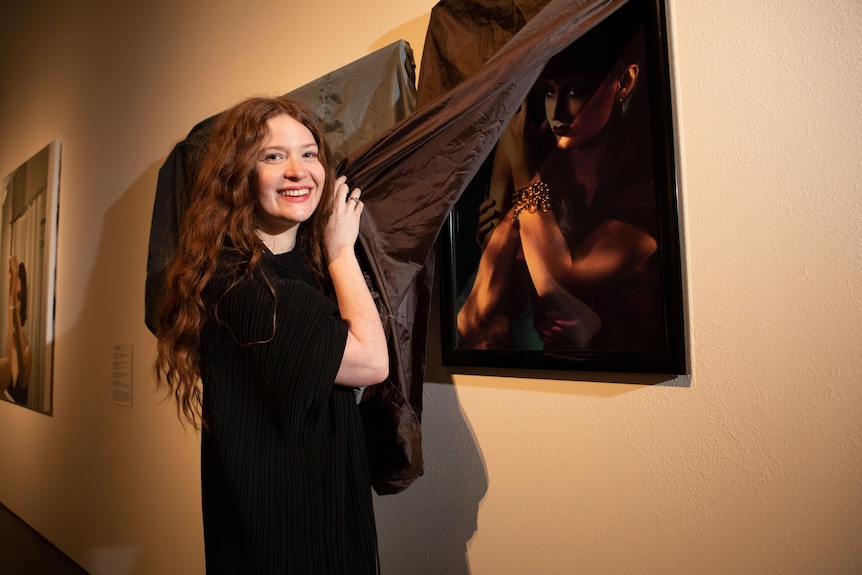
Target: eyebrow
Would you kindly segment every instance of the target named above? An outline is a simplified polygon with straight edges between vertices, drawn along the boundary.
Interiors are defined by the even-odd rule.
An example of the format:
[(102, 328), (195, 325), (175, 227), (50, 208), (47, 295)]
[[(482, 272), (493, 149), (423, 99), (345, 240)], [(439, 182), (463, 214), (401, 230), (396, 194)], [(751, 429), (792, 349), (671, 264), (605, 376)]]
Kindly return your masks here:
[[(285, 151), (294, 146), (290, 145), (279, 145), (275, 144), (261, 148), (262, 151), (273, 150), (281, 150)], [(314, 141), (303, 144), (299, 144), (299, 148), (304, 150), (309, 149), (315, 148), (319, 148), (319, 145)]]
[[(285, 153), (289, 151), (289, 146), (275, 145), (272, 145), (261, 148), (259, 153), (263, 155), (272, 152), (283, 152)], [(319, 150), (319, 145), (315, 142), (311, 142), (303, 145), (298, 148), (303, 152), (310, 150)]]

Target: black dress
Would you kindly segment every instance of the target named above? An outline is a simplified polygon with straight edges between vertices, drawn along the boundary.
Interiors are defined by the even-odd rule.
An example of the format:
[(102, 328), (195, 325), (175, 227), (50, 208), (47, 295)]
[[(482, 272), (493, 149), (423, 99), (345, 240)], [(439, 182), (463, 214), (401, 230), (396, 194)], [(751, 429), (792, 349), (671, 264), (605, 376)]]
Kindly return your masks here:
[[(298, 250), (277, 256), (267, 253), (256, 276), (235, 283), (228, 273), (213, 280), (204, 292), (209, 317), (201, 336), (200, 350), (205, 428), (202, 434), (202, 498), (207, 574), (376, 574), (376, 536), (364, 437), (353, 390), (333, 385), (346, 343), (347, 327), (338, 314), (337, 306), (314, 286)], [(264, 272), (273, 289), (264, 282)]]

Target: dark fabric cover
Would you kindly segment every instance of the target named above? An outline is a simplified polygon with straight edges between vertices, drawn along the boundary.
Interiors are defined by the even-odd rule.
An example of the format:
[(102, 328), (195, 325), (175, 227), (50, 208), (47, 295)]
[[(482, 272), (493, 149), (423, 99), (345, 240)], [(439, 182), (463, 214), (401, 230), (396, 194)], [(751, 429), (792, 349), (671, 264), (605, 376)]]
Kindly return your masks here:
[(441, 0), (432, 10), (423, 50), (417, 97), (417, 107), (421, 107), (453, 88), (475, 73), (531, 19), (547, 4), (550, 0)]
[(201, 365), (206, 428), (202, 431), (201, 464), (203, 517), (207, 574), (301, 573), (327, 575), (376, 574), (376, 538), (364, 433), (353, 390), (334, 385), (347, 338), (347, 325), (341, 320), (336, 304), (317, 289), (299, 249), (280, 255), (265, 254), (259, 272), (252, 277), (235, 278), (225, 270), (205, 288), (204, 299), (209, 314), (201, 336)]
[[(417, 424), (411, 417), (421, 415), (428, 316), (433, 275), (434, 244), (449, 212), (493, 148), (508, 121), (529, 92), (546, 61), (624, 4), (626, 0), (553, 0), (479, 71), (420, 109), (367, 146), (350, 155), (343, 168), (351, 183), (362, 188), (366, 207), (361, 224), (360, 245), (370, 280), (379, 293), (378, 304), (389, 338), (392, 373), (389, 381), (367, 389), (361, 403), (369, 444), (369, 455), (376, 489), (387, 488), (393, 493), (404, 489), (423, 472)], [(406, 396), (412, 409), (403, 404)]]
[[(432, 249), (425, 262), (418, 267), (409, 287), (401, 296), (394, 319), (389, 306), (377, 299), (381, 317), (395, 320), (388, 328), (395, 336), (388, 339), (395, 377), (366, 391), (361, 405), (369, 441), (372, 475), (375, 479), (375, 489), (380, 493), (396, 493), (404, 489), (423, 472), (420, 426), (425, 365), (425, 348), (434, 271), (434, 254)], [(421, 106), (444, 94), (475, 73), (518, 32), (549, 0), (496, 1), (492, 0), (443, 0), (432, 9), (424, 47), (417, 96), (417, 106)]]

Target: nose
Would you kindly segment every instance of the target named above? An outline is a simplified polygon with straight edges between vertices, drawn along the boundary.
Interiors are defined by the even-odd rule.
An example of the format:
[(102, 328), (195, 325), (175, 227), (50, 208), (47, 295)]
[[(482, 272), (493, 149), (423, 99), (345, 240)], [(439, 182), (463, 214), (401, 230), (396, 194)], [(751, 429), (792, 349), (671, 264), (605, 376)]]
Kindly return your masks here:
[(287, 179), (300, 179), (306, 176), (306, 171), (305, 166), (301, 159), (294, 156), (290, 156), (286, 159), (285, 164), (284, 177)]
[(563, 123), (570, 123), (573, 119), (567, 99), (564, 94), (560, 93), (555, 99), (554, 112), (554, 119)]

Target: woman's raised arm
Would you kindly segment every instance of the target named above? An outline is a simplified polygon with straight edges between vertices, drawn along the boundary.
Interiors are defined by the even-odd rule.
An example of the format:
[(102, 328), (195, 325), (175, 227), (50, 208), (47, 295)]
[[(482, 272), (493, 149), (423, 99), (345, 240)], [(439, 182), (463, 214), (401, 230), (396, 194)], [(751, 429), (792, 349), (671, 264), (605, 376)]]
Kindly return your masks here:
[(336, 181), (333, 197), (333, 213), (327, 225), (324, 242), (329, 270), (341, 316), (348, 325), (348, 336), (343, 358), (335, 380), (336, 384), (353, 387), (361, 387), (375, 384), (385, 380), (389, 373), (389, 360), (386, 339), (379, 315), (364, 278), (355, 253), (355, 244), (358, 234), (359, 222), (364, 206), (359, 199), (360, 189), (351, 190), (347, 201), (349, 189), (343, 176)]

